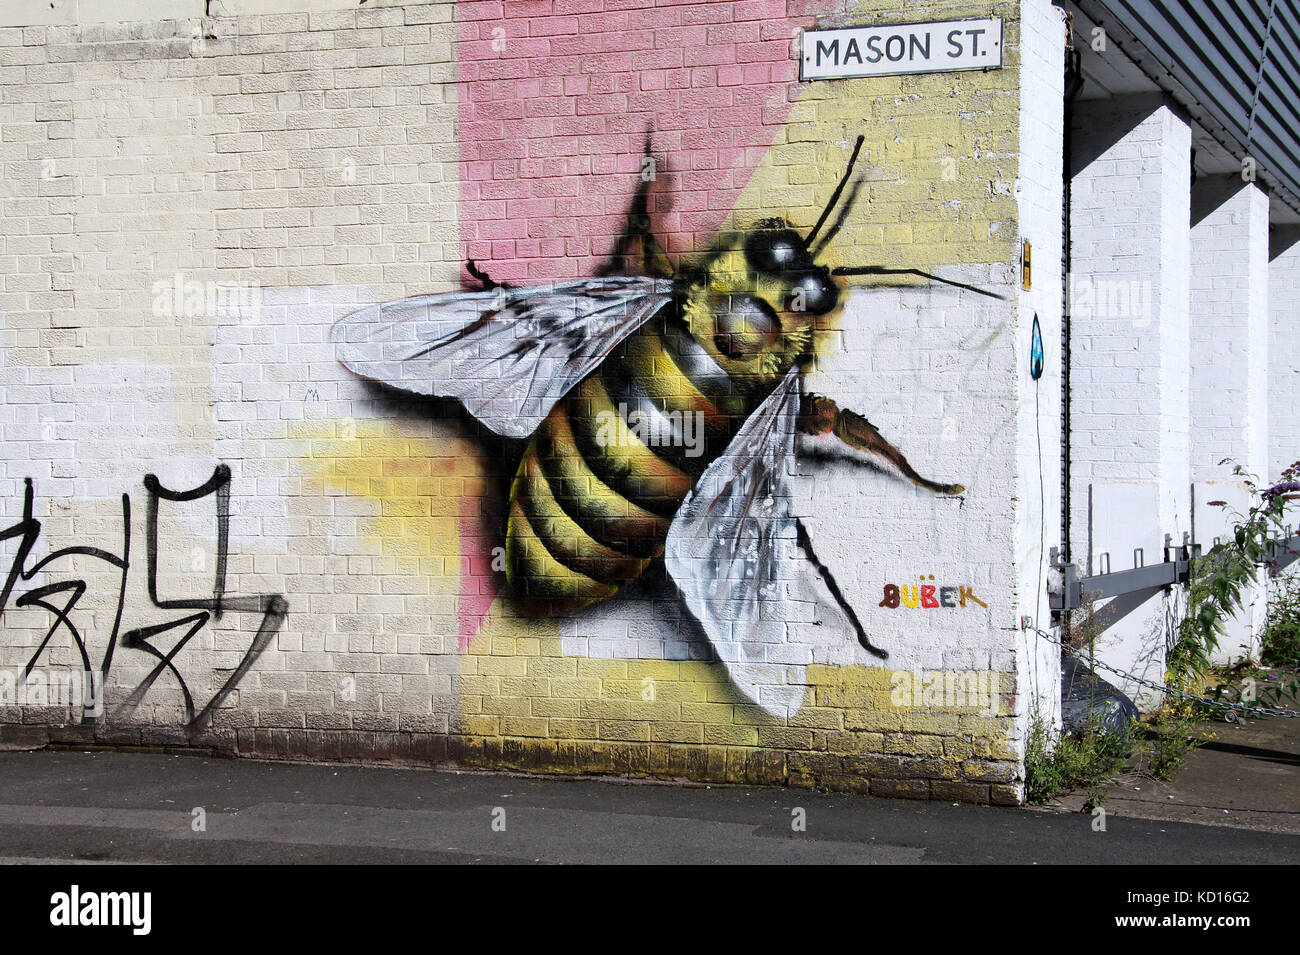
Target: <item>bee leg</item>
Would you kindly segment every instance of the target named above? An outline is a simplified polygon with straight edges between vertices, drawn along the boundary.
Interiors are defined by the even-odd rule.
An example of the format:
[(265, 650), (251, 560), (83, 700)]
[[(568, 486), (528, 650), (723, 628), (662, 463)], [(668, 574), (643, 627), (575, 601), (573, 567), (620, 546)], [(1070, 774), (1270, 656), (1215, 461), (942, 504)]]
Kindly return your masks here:
[[(610, 259), (595, 272), (597, 276), (624, 274), (633, 275), (643, 275), (659, 278), (671, 278), (675, 271), (666, 254), (652, 233), (652, 222), (648, 207), (649, 188), (654, 177), (643, 176), (628, 210), (624, 232), (618, 240)], [(645, 158), (653, 163), (650, 151), (649, 129), (647, 132)]]
[(494, 280), (484, 271), (477, 267), (474, 259), (466, 259), (466, 270), (470, 275), (481, 283), (484, 291), (489, 291), (497, 288), (506, 289), (511, 287), (506, 283), (498, 282)]
[(938, 483), (922, 477), (914, 470), (901, 451), (884, 437), (867, 419), (850, 410), (840, 409), (832, 399), (815, 395), (804, 395), (799, 422), (800, 429), (811, 435), (833, 433), (852, 448), (883, 457), (917, 485), (939, 494), (956, 495), (966, 491), (963, 485)]
[(831, 595), (845, 613), (856, 633), (858, 641), (863, 648), (882, 659), (888, 659), (888, 652), (871, 643), (855, 611), (845, 598), (830, 570), (819, 559), (813, 549), (811, 539), (801, 519), (795, 517), (797, 542), (817, 570)]

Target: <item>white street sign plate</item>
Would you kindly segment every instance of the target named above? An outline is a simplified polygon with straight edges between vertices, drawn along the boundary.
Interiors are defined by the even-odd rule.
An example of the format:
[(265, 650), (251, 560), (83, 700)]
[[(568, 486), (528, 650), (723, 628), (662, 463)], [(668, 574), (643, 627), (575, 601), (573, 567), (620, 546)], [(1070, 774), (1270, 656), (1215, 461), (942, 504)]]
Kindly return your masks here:
[(802, 34), (801, 55), (801, 79), (806, 80), (990, 69), (1000, 68), (1002, 64), (1002, 20), (998, 18), (806, 31)]

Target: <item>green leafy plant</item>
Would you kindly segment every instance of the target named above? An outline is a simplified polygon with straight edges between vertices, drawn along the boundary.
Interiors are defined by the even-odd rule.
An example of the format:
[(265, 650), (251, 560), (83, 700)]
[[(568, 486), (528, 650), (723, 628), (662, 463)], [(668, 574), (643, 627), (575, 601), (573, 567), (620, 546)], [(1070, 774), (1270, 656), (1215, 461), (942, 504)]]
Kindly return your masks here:
[[(1256, 581), (1263, 570), (1277, 571), (1273, 556), (1276, 545), (1286, 536), (1285, 516), (1288, 503), (1300, 495), (1300, 461), (1283, 471), (1280, 482), (1259, 491), (1252, 477), (1236, 464), (1233, 473), (1242, 479), (1252, 497), (1252, 503), (1246, 515), (1240, 515), (1230, 536), (1196, 561), (1188, 593), (1187, 613), (1178, 626), (1175, 638), (1167, 656), (1167, 667), (1171, 681), (1184, 687), (1210, 670), (1213, 655), (1226, 631), (1226, 621), (1242, 605), (1243, 591)], [(1227, 502), (1209, 502), (1226, 508)]]
[(1191, 753), (1206, 741), (1215, 737), (1213, 733), (1205, 734), (1202, 729), (1208, 716), (1202, 706), (1193, 703), (1167, 699), (1152, 718), (1146, 738), (1139, 748), (1147, 774), (1159, 780), (1168, 780), (1182, 769)]
[(1089, 599), (1062, 620), (1061, 641), (1086, 659), (1087, 667), (1075, 670), (1076, 694), (1081, 692), (1089, 696), (1091, 716), (1084, 724), (1069, 731), (1058, 731), (1037, 717), (1031, 722), (1026, 749), (1026, 799), (1032, 804), (1040, 804), (1062, 793), (1086, 787), (1085, 812), (1104, 802), (1105, 794), (1101, 785), (1122, 770), (1133, 750), (1132, 726), (1114, 727), (1103, 722), (1104, 712), (1097, 699), (1102, 682), (1094, 671), (1096, 642), (1102, 631), (1093, 601)]
[(1086, 805), (1089, 809), (1101, 804), (1105, 797), (1100, 785), (1123, 769), (1133, 751), (1133, 737), (1130, 728), (1119, 731), (1107, 731), (1097, 726), (1085, 726), (1079, 734), (1058, 732), (1049, 724), (1036, 717), (1030, 725), (1026, 749), (1026, 799), (1031, 804), (1041, 804), (1059, 794), (1083, 787), (1089, 788)]
[(1277, 574), (1269, 582), (1269, 610), (1261, 640), (1261, 662), (1284, 667), (1300, 668), (1300, 577)]
[(1214, 672), (1219, 682), (1211, 688), (1209, 695), (1216, 701), (1238, 704), (1237, 717), (1265, 717), (1264, 708), (1293, 708), (1300, 697), (1300, 676), (1294, 666), (1273, 664), (1261, 665), (1247, 658), (1226, 667), (1219, 668)]

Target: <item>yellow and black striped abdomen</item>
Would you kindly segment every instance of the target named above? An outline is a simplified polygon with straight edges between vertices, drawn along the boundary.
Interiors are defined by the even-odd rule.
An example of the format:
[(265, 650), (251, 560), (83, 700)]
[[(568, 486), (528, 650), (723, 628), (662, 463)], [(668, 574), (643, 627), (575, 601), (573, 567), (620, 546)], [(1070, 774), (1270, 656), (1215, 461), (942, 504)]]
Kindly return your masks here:
[(731, 394), (725, 374), (711, 362), (701, 366), (688, 337), (667, 319), (647, 323), (616, 350), (605, 363), (556, 406), (529, 443), (512, 484), (506, 548), (507, 575), (515, 598), (524, 611), (537, 616), (567, 613), (609, 598), (624, 584), (636, 578), (662, 550), (671, 519), (706, 466), (721, 451), (748, 409), (744, 400)]

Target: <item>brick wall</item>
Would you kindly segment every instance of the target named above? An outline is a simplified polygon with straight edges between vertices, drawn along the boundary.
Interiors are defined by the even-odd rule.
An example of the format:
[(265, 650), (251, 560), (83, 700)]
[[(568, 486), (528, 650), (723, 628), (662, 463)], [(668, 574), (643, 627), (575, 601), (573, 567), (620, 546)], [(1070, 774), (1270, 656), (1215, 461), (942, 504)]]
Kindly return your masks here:
[(1189, 384), (1188, 323), (1188, 285), (1190, 278), (1190, 133), (1186, 122), (1157, 96), (1138, 96), (1080, 102), (1075, 106), (1075, 172), (1072, 182), (1073, 351), (1072, 456), (1074, 553), (1085, 564), (1092, 549), (1089, 539), (1089, 486), (1106, 482), (1147, 482), (1157, 488), (1164, 531), (1178, 536), (1187, 526)]
[[(1051, 620), (1045, 583), (1052, 542), (1061, 540), (1061, 450), (1058, 435), (1061, 410), (1061, 371), (1059, 355), (1062, 315), (1062, 211), (1063, 199), (1064, 78), (1061, 64), (1066, 23), (1063, 12), (1054, 6), (1032, 6), (1023, 10), (1021, 72), (1020, 163), (1016, 191), (1019, 212), (1018, 235), (1031, 246), (1029, 282), (1017, 281), (1018, 314), (1012, 339), (1017, 404), (1015, 525), (1016, 535), (1017, 613), (1041, 628)], [(1022, 627), (1017, 668), (1026, 687), (1019, 714), (1022, 733), (1036, 717), (1054, 726), (1059, 718), (1060, 652), (1055, 645)], [(1031, 368), (1035, 319), (1042, 339), (1043, 361), (1037, 380)]]
[[(1071, 505), (1072, 558), (1089, 575), (1162, 560), (1165, 534), (1178, 542), (1190, 528), (1190, 376), (1189, 331), (1191, 130), (1186, 120), (1161, 96), (1145, 94), (1080, 101), (1074, 106), (1071, 248)], [(1163, 679), (1167, 622), (1176, 613), (1162, 593), (1108, 629), (1098, 648), (1103, 662), (1151, 680)], [(1113, 682), (1143, 709), (1159, 705), (1160, 695), (1117, 676)]]
[(1286, 468), (1295, 463), (1300, 447), (1300, 431), (1294, 411), (1300, 392), (1300, 357), (1297, 353), (1296, 337), (1291, 331), (1295, 317), (1300, 310), (1300, 230), (1293, 226), (1275, 228), (1271, 235), (1268, 294), (1270, 319), (1268, 353), (1269, 408), (1268, 421), (1268, 476), (1274, 479)]
[(1268, 312), (1269, 197), (1258, 185), (1243, 183), (1240, 175), (1199, 177), (1192, 193), (1191, 345), (1192, 349), (1192, 478), (1197, 481), (1230, 478), (1231, 471), (1217, 462), (1228, 457), (1254, 475), (1263, 476), (1267, 466)]
[[(1021, 412), (1029, 310), (1051, 306), (1018, 297), (1017, 252), (1026, 200), (1016, 192), (1022, 152), (1051, 153), (1052, 97), (1036, 85), (1038, 134), (1021, 131), (1022, 90), (1059, 60), (1056, 11), (1031, 0), (1035, 69), (1021, 69), (1021, 3), (932, 3), (925, 19), (1004, 18), (1004, 69), (799, 84), (795, 48), (800, 28), (919, 19), (903, 2), (392, 2), (307, 13), (240, 0), (229, 17), (32, 23), (0, 27), (0, 375), (5, 557), (28, 571), (3, 607), (0, 669), (105, 674), (107, 711), (90, 721), (40, 698), (0, 707), (8, 736), (197, 746), (283, 757), (377, 757), (569, 772), (590, 771), (829, 786), (891, 794), (1016, 801), (1027, 694), (1017, 619), (1034, 611), (1038, 552), (1025, 544), (1039, 512), (1017, 505), (1019, 485), (1037, 481)], [(785, 623), (777, 680), (796, 702), (779, 716), (741, 692), (658, 564), (616, 598), (566, 617), (526, 619), (503, 591), (496, 547), (520, 445), (494, 437), (456, 405), (377, 387), (340, 366), (329, 329), (349, 312), (397, 298), (470, 286), (467, 257), (500, 281), (532, 283), (592, 275), (613, 249), (641, 174), (647, 129), (655, 163), (648, 222), (675, 264), (697, 261), (716, 235), (778, 215), (803, 232), (817, 221), (861, 134), (858, 200), (819, 262), (921, 269), (1001, 298), (911, 276), (857, 279), (845, 310), (821, 335), (805, 386), (867, 416), (926, 476), (967, 486), (962, 497), (935, 496), (810, 438), (795, 463), (795, 503), (818, 557), (887, 661), (861, 648), (844, 613), (813, 575), (772, 595), (766, 614)], [(889, 606), (888, 585), (968, 588), (964, 607)], [(992, 689), (988, 708), (953, 703), (959, 679)], [(84, 581), (74, 607), (64, 591), (39, 588)], [(932, 690), (899, 702), (914, 677)]]

